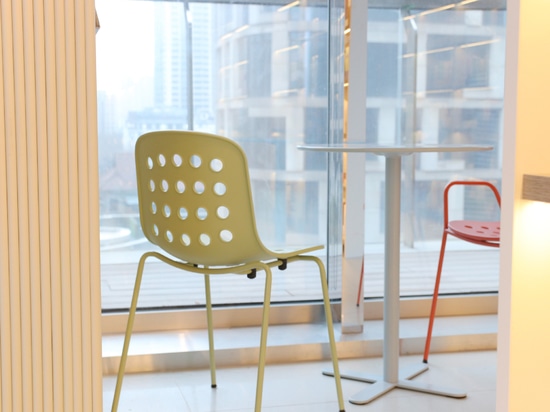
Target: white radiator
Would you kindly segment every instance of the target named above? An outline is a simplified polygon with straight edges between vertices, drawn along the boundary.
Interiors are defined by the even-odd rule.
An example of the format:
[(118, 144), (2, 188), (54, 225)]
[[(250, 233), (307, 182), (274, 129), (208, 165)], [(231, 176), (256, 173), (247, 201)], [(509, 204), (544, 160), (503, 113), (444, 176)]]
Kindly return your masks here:
[(94, 2), (90, 0), (71, 1), (53, 0), (0, 0), (0, 405), (1, 412), (69, 412), (102, 411), (102, 402), (98, 200)]

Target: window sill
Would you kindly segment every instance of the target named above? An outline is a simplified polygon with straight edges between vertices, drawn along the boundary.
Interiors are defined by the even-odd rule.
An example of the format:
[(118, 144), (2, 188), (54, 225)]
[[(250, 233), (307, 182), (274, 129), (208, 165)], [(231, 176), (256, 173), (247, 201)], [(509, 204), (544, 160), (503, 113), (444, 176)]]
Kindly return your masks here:
[[(180, 330), (174, 329), (161, 331), (137, 332), (133, 334), (126, 372), (144, 372), (208, 368), (208, 344), (206, 329), (194, 329)], [(441, 316), (436, 319), (432, 344), (432, 353), (478, 350), (495, 350), (497, 341), (497, 317), (496, 313), (453, 316)], [(323, 322), (317, 321), (313, 323), (285, 324), (273, 324), (269, 329), (267, 363), (310, 361), (328, 359), (329, 354), (326, 330)], [(254, 326), (215, 328), (216, 352), (216, 363), (218, 367), (231, 366), (257, 365), (260, 327)], [(363, 333), (353, 334), (341, 334), (339, 323), (335, 324), (335, 330), (339, 359), (382, 356), (383, 340), (383, 321), (379, 319), (365, 320)], [(426, 317), (416, 318), (403, 318), (400, 322), (400, 355), (422, 354), (428, 321)], [(106, 334), (103, 338), (103, 375), (116, 374), (123, 340), (123, 334)], [(440, 306), (444, 307), (451, 305), (443, 299)]]

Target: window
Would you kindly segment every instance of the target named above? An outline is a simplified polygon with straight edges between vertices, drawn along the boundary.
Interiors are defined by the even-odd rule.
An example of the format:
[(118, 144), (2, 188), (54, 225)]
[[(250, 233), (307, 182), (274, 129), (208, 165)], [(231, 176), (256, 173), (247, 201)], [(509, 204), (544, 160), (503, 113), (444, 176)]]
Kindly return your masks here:
[(451, 93), (460, 89), (489, 86), (489, 70), (491, 46), (493, 38), (485, 36), (465, 35), (461, 36), (434, 34), (428, 36), (426, 46), (427, 60), (426, 81), (428, 90), (433, 93)]
[[(413, 8), (407, 10), (380, 9), (369, 15), (368, 38), (367, 107), (367, 138), (369, 142), (475, 143), (492, 145), (495, 150), (488, 152), (449, 154), (419, 154), (403, 160), (402, 223), (402, 266), (405, 273), (409, 267), (422, 268), (413, 276), (402, 275), (402, 295), (421, 295), (431, 293), (437, 261), (442, 228), (442, 191), (447, 182), (455, 178), (491, 180), (499, 186), (501, 173), (501, 150), (505, 27), (505, 10), (476, 9), (476, 2), (453, 3), (441, 1), (431, 9)], [(367, 164), (365, 205), (368, 211), (366, 222), (366, 297), (381, 293), (381, 275), (374, 270), (369, 274), (368, 266), (382, 265), (378, 246), (383, 239), (383, 163), (373, 156)], [(487, 250), (449, 239), (448, 250), (466, 253), (458, 248), (466, 248), (474, 255), (463, 255), (462, 259), (485, 260), (490, 264), (467, 269), (472, 276), (453, 285), (445, 284), (445, 292), (456, 293), (498, 291), (498, 250)], [(456, 219), (480, 209), (479, 201), (470, 203), (480, 195), (466, 191), (455, 201)], [(452, 259), (446, 258), (446, 269), (453, 272)]]
[[(240, 143), (249, 156), (255, 204), (261, 237), (271, 246), (294, 244), (329, 244), (329, 259), (340, 254), (336, 241), (327, 240), (327, 216), (336, 223), (339, 219), (338, 164), (329, 165), (326, 155), (296, 151), (297, 144), (321, 142), (341, 138), (343, 74), (343, 11), (336, 2), (316, 2), (288, 8), (275, 0), (270, 4), (218, 2), (183, 2), (148, 0), (96, 0), (96, 6), (103, 26), (97, 35), (97, 50), (103, 309), (114, 310), (127, 308), (139, 256), (148, 246), (139, 225), (132, 147), (140, 134), (158, 129), (191, 129), (225, 135)], [(424, 267), (432, 268), (440, 236), (439, 220), (441, 187), (453, 176), (468, 176), (499, 181), (503, 87), (505, 11), (475, 9), (475, 2), (427, 14), (423, 8), (375, 8), (369, 10), (366, 120), (368, 142), (394, 142), (420, 140), (425, 142), (464, 141), (495, 145), (493, 152), (455, 155), (425, 154), (404, 161), (402, 240), (410, 258), (419, 259)], [(377, 268), (370, 273), (369, 261), (379, 268), (383, 238), (383, 163), (374, 156), (366, 164), (366, 297), (381, 296)], [(154, 276), (145, 276), (140, 306), (154, 308), (202, 305), (201, 279), (181, 275), (151, 261), (149, 271), (165, 277), (174, 293), (159, 295)], [(276, 288), (273, 300), (285, 302), (319, 299), (317, 293), (308, 291), (308, 273), (296, 268)], [(237, 286), (239, 294), (222, 293), (226, 286), (213, 284), (214, 301), (219, 304), (260, 302), (259, 283), (245, 281)], [(402, 290), (405, 295), (431, 293), (431, 272), (410, 279), (415, 288)], [(497, 290), (496, 272), (482, 286), (474, 285), (475, 291)], [(338, 288), (339, 270), (336, 258), (329, 266), (329, 276)], [(472, 292), (472, 285), (453, 285), (451, 292)], [(462, 200), (475, 195), (465, 193)]]
[[(185, 3), (168, 1), (103, 0), (97, 2), (98, 13), (102, 16), (102, 28), (97, 38), (98, 92), (100, 99), (101, 213), (103, 310), (124, 309), (128, 304), (139, 255), (150, 246), (145, 241), (139, 225), (133, 158), (133, 147), (138, 136), (148, 131), (162, 129), (191, 129), (222, 134), (238, 141), (248, 154), (259, 231), (265, 242), (274, 247), (292, 244), (323, 244), (326, 237), (326, 163), (323, 158), (305, 162), (294, 147), (312, 135), (311, 125), (315, 125), (315, 140), (326, 141), (327, 132), (328, 12), (326, 5), (299, 8), (299, 12), (272, 5), (190, 2), (188, 12)], [(165, 290), (175, 289), (172, 296), (158, 298), (154, 277), (145, 276), (140, 307), (192, 306), (203, 303), (195, 292), (196, 283), (200, 287), (201, 278), (185, 276), (151, 261), (151, 271), (177, 284), (166, 285)], [(318, 299), (318, 295), (307, 291), (308, 273), (300, 269), (295, 269), (273, 300), (288, 301)], [(238, 285), (232, 292), (216, 294), (215, 282), (213, 287), (216, 304), (260, 302), (259, 282), (248, 281)], [(316, 171), (311, 176), (304, 173), (308, 169)], [(308, 94), (317, 98), (302, 99)]]

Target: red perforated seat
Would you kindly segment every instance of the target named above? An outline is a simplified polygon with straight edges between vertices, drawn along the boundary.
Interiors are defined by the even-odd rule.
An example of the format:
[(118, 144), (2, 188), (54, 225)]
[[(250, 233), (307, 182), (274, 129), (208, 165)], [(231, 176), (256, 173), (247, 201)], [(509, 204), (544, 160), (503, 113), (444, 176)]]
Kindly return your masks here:
[(500, 247), (500, 221), (487, 221), (459, 220), (449, 221), (449, 207), (448, 202), (450, 188), (458, 185), (467, 186), (485, 186), (492, 191), (500, 209), (500, 195), (497, 189), (493, 184), (483, 181), (455, 181), (448, 184), (444, 191), (444, 226), (441, 246), (438, 266), (433, 295), (423, 361), (427, 364), (432, 336), (433, 325), (436, 311), (442, 269), (444, 258), (447, 236), (450, 235), (468, 242), (484, 246), (493, 247)]
[(460, 220), (458, 221), (453, 221), (449, 222), (447, 231), (454, 236), (470, 242), (485, 245), (492, 242), (497, 244), (500, 240), (500, 222), (482, 222), (467, 220)]

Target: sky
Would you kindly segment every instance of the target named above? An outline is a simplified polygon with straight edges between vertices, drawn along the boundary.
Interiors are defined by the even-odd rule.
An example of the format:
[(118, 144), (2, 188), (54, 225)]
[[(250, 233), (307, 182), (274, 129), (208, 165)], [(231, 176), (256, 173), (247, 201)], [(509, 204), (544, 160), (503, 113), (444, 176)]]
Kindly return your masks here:
[(96, 0), (96, 8), (101, 26), (96, 36), (97, 72), (98, 91), (107, 91), (111, 94), (118, 94), (145, 78), (152, 78), (154, 66), (154, 7), (162, 4), (146, 1), (124, 0)]

